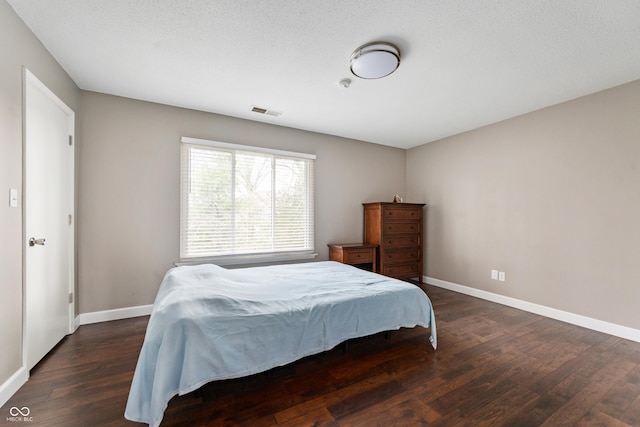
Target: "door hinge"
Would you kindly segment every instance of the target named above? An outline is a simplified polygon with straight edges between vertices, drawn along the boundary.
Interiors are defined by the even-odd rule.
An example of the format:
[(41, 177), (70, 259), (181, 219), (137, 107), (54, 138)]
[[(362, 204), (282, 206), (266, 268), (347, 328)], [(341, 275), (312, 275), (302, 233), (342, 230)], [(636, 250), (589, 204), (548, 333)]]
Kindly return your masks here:
[(72, 223), (72, 214), (69, 214), (68, 217), (68, 225), (71, 225)]
[(73, 136), (71, 135), (69, 135), (69, 146), (72, 146), (73, 144)]
[(68, 302), (69, 304), (73, 303), (73, 293), (69, 293), (68, 296)]

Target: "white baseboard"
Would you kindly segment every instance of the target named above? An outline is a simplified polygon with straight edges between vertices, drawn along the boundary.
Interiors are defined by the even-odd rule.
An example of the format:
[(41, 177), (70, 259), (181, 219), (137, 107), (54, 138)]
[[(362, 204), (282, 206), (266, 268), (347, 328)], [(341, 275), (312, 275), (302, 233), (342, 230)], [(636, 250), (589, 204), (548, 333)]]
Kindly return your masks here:
[(0, 408), (17, 392), (20, 387), (26, 383), (29, 377), (29, 373), (27, 369), (21, 366), (10, 378), (0, 385)]
[(594, 330), (640, 343), (640, 330), (591, 318), (533, 303), (457, 284), (425, 276), (424, 281), (428, 284), (475, 297), (508, 306), (557, 320)]
[(107, 310), (95, 312), (83, 313), (78, 316), (79, 325), (83, 325), (109, 321), (129, 318), (150, 315), (153, 307), (153, 305), (145, 305), (141, 306), (137, 306), (117, 309)]

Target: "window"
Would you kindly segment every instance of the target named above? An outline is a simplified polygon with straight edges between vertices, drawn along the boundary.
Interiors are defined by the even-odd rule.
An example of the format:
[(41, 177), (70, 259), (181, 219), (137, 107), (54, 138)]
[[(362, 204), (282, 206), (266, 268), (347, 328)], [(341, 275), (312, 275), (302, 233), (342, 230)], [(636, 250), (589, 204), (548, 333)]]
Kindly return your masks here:
[(313, 169), (315, 156), (183, 137), (181, 147), (182, 170), (181, 199), (181, 259), (220, 257), (236, 258), (272, 254), (311, 254), (314, 249)]

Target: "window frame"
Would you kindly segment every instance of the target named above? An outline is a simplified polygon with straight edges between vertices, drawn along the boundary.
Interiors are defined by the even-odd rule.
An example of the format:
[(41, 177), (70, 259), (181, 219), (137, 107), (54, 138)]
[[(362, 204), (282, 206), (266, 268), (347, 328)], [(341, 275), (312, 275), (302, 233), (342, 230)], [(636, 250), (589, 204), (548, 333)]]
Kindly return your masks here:
[[(179, 221), (180, 261), (175, 265), (185, 265), (211, 262), (220, 265), (234, 265), (303, 260), (310, 260), (317, 257), (315, 250), (315, 226), (314, 197), (315, 193), (314, 176), (314, 165), (316, 157), (314, 154), (303, 153), (260, 147), (222, 142), (188, 137), (181, 137), (180, 144), (180, 217)], [(199, 146), (205, 148), (221, 149), (223, 151), (245, 152), (270, 155), (275, 158), (279, 157), (308, 160), (311, 168), (309, 172), (306, 194), (307, 198), (307, 207), (311, 224), (306, 237), (311, 239), (311, 249), (279, 251), (271, 251), (255, 253), (242, 253), (222, 255), (190, 256), (186, 255), (187, 232), (187, 211), (189, 184), (189, 150), (190, 146)]]

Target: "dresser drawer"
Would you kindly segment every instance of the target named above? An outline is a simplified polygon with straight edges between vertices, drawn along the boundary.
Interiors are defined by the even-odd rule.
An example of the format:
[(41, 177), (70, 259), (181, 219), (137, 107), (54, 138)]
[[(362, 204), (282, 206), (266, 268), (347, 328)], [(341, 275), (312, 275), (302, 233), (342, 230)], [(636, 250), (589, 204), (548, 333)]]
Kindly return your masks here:
[(397, 278), (404, 278), (419, 277), (418, 266), (416, 262), (408, 264), (388, 265), (384, 265), (382, 269), (382, 274), (385, 275)]
[(420, 247), (420, 240), (418, 235), (414, 235), (412, 236), (397, 236), (387, 237), (383, 240), (385, 247), (389, 248), (408, 247)]
[(403, 221), (401, 222), (385, 222), (383, 226), (383, 232), (385, 237), (390, 235), (407, 234), (418, 234), (421, 230), (420, 223), (416, 221)]
[(412, 261), (417, 261), (419, 258), (419, 251), (415, 247), (410, 249), (402, 250), (391, 250), (385, 251), (382, 257), (383, 261), (390, 264), (393, 263), (398, 263)]
[(384, 219), (389, 220), (397, 219), (400, 220), (421, 220), (421, 211), (415, 209), (411, 209), (394, 207), (386, 207), (383, 211), (383, 215)]
[(345, 251), (345, 258), (344, 262), (350, 264), (368, 263), (373, 262), (374, 253), (375, 249), (369, 249), (365, 250), (353, 250)]

